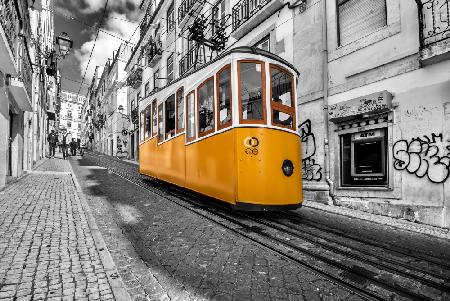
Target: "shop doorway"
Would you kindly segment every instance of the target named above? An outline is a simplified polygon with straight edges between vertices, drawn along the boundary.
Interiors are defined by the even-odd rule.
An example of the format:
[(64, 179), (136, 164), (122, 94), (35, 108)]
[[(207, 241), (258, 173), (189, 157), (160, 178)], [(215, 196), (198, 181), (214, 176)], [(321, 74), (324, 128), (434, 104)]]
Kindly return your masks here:
[(130, 159), (134, 159), (135, 155), (134, 156), (135, 152), (134, 150), (135, 146), (135, 137), (134, 133), (132, 133), (130, 138), (131, 142), (130, 148), (131, 154), (130, 152), (131, 156)]
[(8, 144), (8, 167), (7, 176), (12, 176), (12, 150), (13, 132), (13, 123), (14, 115), (10, 110), (9, 113), (9, 125)]

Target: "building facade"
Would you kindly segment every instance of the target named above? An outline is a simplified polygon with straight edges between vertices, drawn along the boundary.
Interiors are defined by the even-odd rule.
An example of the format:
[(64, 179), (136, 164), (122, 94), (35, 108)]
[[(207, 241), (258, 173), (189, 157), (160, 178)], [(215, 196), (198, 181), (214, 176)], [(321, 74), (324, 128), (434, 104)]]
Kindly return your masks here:
[(73, 139), (78, 142), (81, 142), (82, 124), (82, 109), (83, 105), (86, 101), (86, 96), (76, 95), (78, 94), (66, 91), (61, 91), (60, 95), (61, 103), (60, 117), (59, 126), (59, 130), (66, 130), (68, 135), (67, 137), (69, 142)]
[(18, 0), (11, 1), (0, 1), (0, 131), (0, 187), (4, 186), (9, 179), (21, 176), (24, 169), (29, 169), (46, 154), (46, 138), (50, 124), (49, 120), (53, 120), (52, 110), (55, 103), (55, 80), (47, 76), (45, 72), (45, 55), (53, 49), (53, 11), (47, 9), (52, 5), (51, 0), (35, 1), (36, 8), (26, 1)]
[(126, 78), (125, 65), (129, 57), (132, 48), (123, 44), (113, 54), (113, 58), (108, 60), (101, 72), (101, 76), (97, 69), (88, 95), (91, 102), (93, 133), (92, 144), (95, 151), (113, 156), (124, 158), (128, 157), (128, 149), (129, 136), (128, 138), (129, 119), (127, 103), (127, 88), (125, 85)]
[[(127, 64), (128, 108), (131, 113), (142, 100), (151, 97), (152, 93), (230, 48), (240, 46), (253, 46), (275, 53), (294, 65), (300, 72), (298, 91), (298, 130), (302, 143), (302, 166), (304, 195), (306, 200), (326, 203), (443, 227), (450, 227), (450, 168), (449, 105), (450, 74), (449, 1), (389, 0), (284, 1), (280, 0), (252, 1), (163, 1), (147, 0), (142, 2), (141, 7), (145, 14), (140, 30), (140, 38)], [(136, 142), (129, 149), (132, 158), (137, 159), (138, 139), (135, 135)], [(128, 131), (136, 133), (133, 124)]]

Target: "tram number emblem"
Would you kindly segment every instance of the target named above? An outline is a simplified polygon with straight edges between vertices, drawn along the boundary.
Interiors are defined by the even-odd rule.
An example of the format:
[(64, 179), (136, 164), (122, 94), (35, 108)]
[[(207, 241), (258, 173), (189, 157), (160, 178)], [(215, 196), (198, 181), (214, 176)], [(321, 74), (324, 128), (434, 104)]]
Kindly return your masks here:
[(244, 146), (246, 147), (245, 152), (247, 155), (254, 156), (258, 155), (258, 150), (259, 142), (258, 138), (254, 137), (246, 137), (244, 140)]

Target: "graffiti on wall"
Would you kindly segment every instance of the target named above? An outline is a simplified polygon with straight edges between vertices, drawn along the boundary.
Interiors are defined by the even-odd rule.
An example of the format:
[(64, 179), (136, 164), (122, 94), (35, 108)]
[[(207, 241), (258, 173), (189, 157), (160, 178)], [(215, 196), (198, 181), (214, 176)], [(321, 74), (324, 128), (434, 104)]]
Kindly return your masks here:
[(447, 145), (443, 148), (441, 147), (443, 140), (443, 134), (432, 133), (431, 135), (425, 135), (421, 137), (417, 137), (410, 140), (400, 140), (395, 143), (393, 147), (394, 167), (397, 170), (406, 170), (408, 173), (413, 174), (420, 178), (426, 177), (433, 183), (443, 183), (449, 178), (450, 172), (450, 147), (449, 140), (447, 140)]
[(306, 121), (299, 125), (299, 132), (301, 137), (302, 147), (302, 179), (310, 181), (320, 181), (322, 178), (322, 167), (316, 163), (314, 158), (312, 158), (316, 152), (316, 146), (315, 137), (311, 130), (311, 122), (308, 118)]

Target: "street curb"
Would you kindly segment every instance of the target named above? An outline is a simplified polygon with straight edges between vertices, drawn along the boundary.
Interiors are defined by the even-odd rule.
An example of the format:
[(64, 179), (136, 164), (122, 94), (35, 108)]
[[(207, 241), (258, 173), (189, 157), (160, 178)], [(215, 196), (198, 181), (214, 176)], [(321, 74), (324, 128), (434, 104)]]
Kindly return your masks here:
[(304, 207), (323, 211), (359, 219), (376, 223), (386, 226), (389, 226), (403, 230), (414, 232), (439, 238), (450, 240), (450, 230), (448, 229), (442, 228), (424, 224), (420, 224), (387, 216), (374, 214), (341, 206), (331, 206), (312, 201), (306, 201), (303, 205)]
[(81, 187), (70, 163), (68, 161), (71, 172), (72, 179), (75, 186), (76, 190), (77, 197), (81, 204), (85, 213), (88, 224), (93, 237), (94, 242), (100, 256), (101, 261), (103, 265), (110, 285), (114, 296), (116, 300), (132, 301), (132, 300), (126, 289), (121, 277), (118, 272), (111, 255), (108, 249), (100, 231), (95, 221), (95, 219), (85, 197)]

